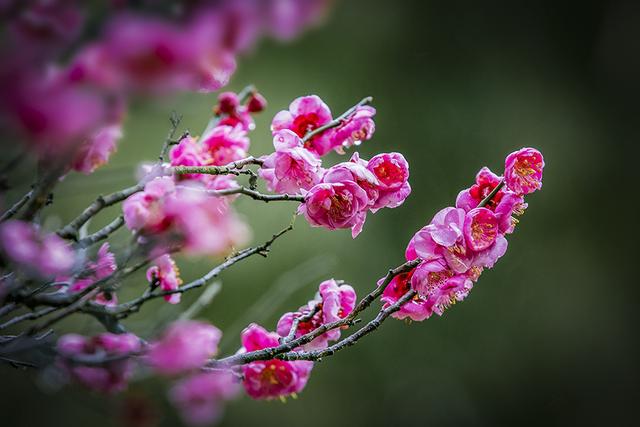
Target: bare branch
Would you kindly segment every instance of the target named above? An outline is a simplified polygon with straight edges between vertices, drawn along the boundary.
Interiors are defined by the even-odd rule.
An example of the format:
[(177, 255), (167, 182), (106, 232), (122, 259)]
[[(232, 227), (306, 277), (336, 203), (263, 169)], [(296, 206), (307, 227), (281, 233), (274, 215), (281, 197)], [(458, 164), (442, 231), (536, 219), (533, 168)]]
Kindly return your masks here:
[(24, 195), (13, 205), (6, 211), (2, 215), (0, 218), (0, 222), (2, 222), (9, 219), (15, 215), (31, 198), (33, 194), (33, 190), (31, 190)]
[(107, 238), (111, 234), (117, 230), (124, 225), (124, 217), (120, 215), (107, 225), (98, 231), (78, 241), (78, 247), (82, 248), (86, 248), (98, 242)]

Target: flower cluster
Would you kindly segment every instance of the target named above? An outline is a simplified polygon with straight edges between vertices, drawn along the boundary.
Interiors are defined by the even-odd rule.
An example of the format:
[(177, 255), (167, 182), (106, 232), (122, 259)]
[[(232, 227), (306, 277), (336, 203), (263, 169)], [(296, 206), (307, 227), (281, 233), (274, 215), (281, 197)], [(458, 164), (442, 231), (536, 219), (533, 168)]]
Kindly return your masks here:
[[(68, 286), (66, 290), (71, 293), (77, 293), (82, 291), (93, 285), (99, 281), (108, 278), (116, 271), (117, 267), (115, 256), (110, 250), (110, 243), (104, 243), (100, 248), (97, 253), (95, 262), (89, 260), (84, 266), (80, 275), (61, 275), (56, 277), (56, 282), (64, 283)], [(99, 304), (109, 306), (113, 306), (117, 304), (117, 294), (106, 292), (101, 292), (96, 295), (94, 301)]]
[(38, 274), (45, 277), (49, 277), (68, 273), (75, 264), (75, 255), (73, 251), (65, 241), (53, 233), (43, 234), (34, 224), (16, 220), (11, 220), (0, 225), (0, 246), (7, 258), (23, 271)]
[[(211, 92), (227, 84), (236, 67), (236, 57), (249, 49), (263, 35), (289, 39), (320, 18), (327, 5), (327, 0), (289, 1), (226, 0), (215, 2), (190, 2), (180, 7), (179, 13), (167, 9), (162, 2), (145, 2), (134, 7), (127, 2), (110, 2), (100, 20), (87, 20), (88, 6), (75, 0), (24, 1), (4, 1), (0, 18), (4, 30), (0, 50), (6, 60), (0, 66), (0, 111), (13, 134), (24, 137), (41, 157), (50, 156), (55, 160), (75, 159), (70, 166), (81, 173), (90, 173), (107, 161), (121, 135), (120, 127), (125, 114), (127, 99), (131, 93), (161, 94), (174, 91), (192, 91)], [(260, 100), (258, 96), (249, 104), (248, 109), (260, 109)], [(97, 34), (93, 40), (85, 39), (88, 33)], [(91, 31), (85, 31), (91, 24)]]
[[(164, 291), (176, 291), (182, 283), (177, 265), (170, 255), (166, 254), (154, 259), (154, 265), (148, 269), (146, 275), (150, 285), (155, 285)], [(180, 302), (181, 298), (181, 293), (172, 293), (174, 294), (165, 295), (164, 299), (171, 304), (176, 304)]]
[(333, 149), (342, 154), (346, 148), (371, 138), (375, 128), (373, 117), (376, 109), (365, 105), (358, 105), (334, 121), (328, 106), (316, 95), (299, 97), (291, 103), (289, 109), (278, 112), (272, 122), (275, 152), (263, 158), (263, 167), (257, 172), (266, 182), (268, 189), (279, 193), (304, 195), (305, 203), (300, 206), (299, 213), (303, 214), (311, 225), (331, 229), (351, 228), (354, 239), (361, 231), (368, 211), (375, 212), (384, 207), (394, 208), (402, 204), (412, 190), (408, 182), (409, 174), (408, 163), (400, 153), (385, 153), (376, 155), (370, 161), (362, 160), (356, 152), (348, 162), (343, 162), (326, 169), (322, 167), (321, 157)]
[(113, 393), (121, 391), (125, 388), (129, 379), (133, 373), (133, 362), (128, 356), (140, 351), (142, 347), (139, 338), (132, 334), (121, 334), (103, 333), (90, 338), (75, 334), (68, 334), (63, 336), (58, 340), (57, 349), (59, 356), (59, 364), (72, 379), (89, 388), (104, 393)]
[(523, 196), (541, 188), (544, 163), (541, 153), (533, 148), (524, 148), (509, 155), (506, 159), (504, 177), (498, 176), (485, 167), (478, 172), (475, 183), (471, 187), (460, 192), (457, 198), (456, 207), (446, 207), (436, 214), (429, 224), (417, 232), (410, 241), (406, 251), (406, 260), (421, 259), (420, 265), (409, 272), (394, 277), (383, 293), (382, 299), (386, 307), (396, 302), (411, 289), (417, 292), (414, 298), (402, 306), (393, 316), (400, 319), (407, 318), (418, 321), (428, 318), (434, 313), (442, 315), (445, 309), (466, 297), (485, 268), (491, 268), (507, 249), (506, 234), (512, 233), (518, 221), (514, 216), (522, 215), (527, 206)]
[(190, 185), (176, 186), (173, 177), (164, 176), (151, 179), (145, 186), (143, 191), (132, 195), (123, 204), (123, 212), (126, 225), (140, 236), (140, 242), (151, 245), (158, 257), (179, 244), (188, 254), (223, 254), (231, 248), (244, 242), (248, 236), (248, 230), (225, 200), (208, 196), (197, 183)]

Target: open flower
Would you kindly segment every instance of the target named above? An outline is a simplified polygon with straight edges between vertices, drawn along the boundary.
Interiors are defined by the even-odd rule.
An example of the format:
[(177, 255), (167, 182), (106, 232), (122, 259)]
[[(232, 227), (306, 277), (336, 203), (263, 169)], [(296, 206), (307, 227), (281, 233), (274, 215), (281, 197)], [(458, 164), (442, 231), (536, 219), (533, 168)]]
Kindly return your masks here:
[(258, 171), (259, 176), (266, 181), (268, 190), (283, 194), (300, 194), (302, 189), (309, 190), (320, 181), (322, 171), (321, 160), (304, 148), (301, 139), (291, 131), (286, 129), (274, 133), (274, 144), (276, 151), (265, 158), (262, 166)]
[[(308, 320), (299, 322), (294, 335), (295, 338), (299, 337), (314, 330), (324, 324), (330, 323), (344, 318), (352, 312), (355, 306), (356, 298), (356, 294), (354, 290), (351, 286), (343, 284), (339, 285), (335, 280), (331, 279), (323, 282), (319, 285), (319, 291), (315, 299), (311, 301), (306, 305), (301, 307), (297, 312), (289, 312), (284, 314), (277, 323), (277, 331), (280, 336), (284, 337), (288, 336), (295, 318), (303, 316), (307, 316), (313, 311), (317, 312)], [(340, 336), (340, 329), (333, 329), (323, 334), (304, 346), (304, 348), (309, 350), (313, 349), (326, 348), (328, 342), (337, 340)]]
[(305, 203), (299, 207), (298, 212), (304, 214), (307, 220), (312, 226), (323, 227), (333, 230), (334, 229), (351, 228), (354, 239), (362, 230), (366, 217), (366, 212), (369, 202), (366, 192), (353, 181), (343, 181), (336, 183), (320, 183), (313, 187), (305, 196)]
[[(313, 367), (313, 361), (284, 361), (276, 359), (262, 361), (254, 361), (242, 366), (243, 378), (243, 385), (248, 395), (255, 399), (269, 399), (279, 397), (285, 397), (300, 392), (305, 387)], [(274, 332), (269, 332), (257, 324), (250, 324), (241, 334), (242, 347), (239, 352), (247, 352), (279, 346), (279, 335)]]
[[(478, 206), (481, 201), (483, 200), (502, 182), (503, 178), (495, 174), (488, 167), (484, 167), (476, 174), (475, 183), (470, 188), (463, 190), (458, 194), (456, 201), (456, 207), (468, 211)], [(489, 209), (494, 210), (501, 200), (506, 190), (502, 188), (488, 201), (485, 207)]]
[(508, 155), (505, 161), (505, 180), (507, 188), (516, 193), (526, 195), (542, 188), (542, 176), (544, 165), (543, 155), (537, 150), (533, 148), (523, 148)]
[(197, 369), (203, 366), (209, 358), (214, 356), (218, 350), (218, 344), (222, 335), (221, 331), (214, 326), (203, 322), (182, 320), (172, 323), (165, 331), (159, 340), (152, 343), (146, 358), (147, 363), (157, 372), (166, 375), (175, 375), (187, 371)]
[[(165, 254), (154, 260), (154, 265), (148, 269), (146, 274), (147, 279), (150, 283), (157, 281), (158, 286), (164, 291), (172, 291), (177, 290), (182, 283), (182, 280), (179, 275), (179, 270), (171, 256), (167, 254)], [(171, 304), (176, 304), (180, 302), (181, 298), (181, 293), (174, 293), (169, 295), (165, 295), (164, 299)]]
[[(432, 313), (431, 306), (427, 301), (427, 299), (419, 295), (415, 295), (411, 300), (401, 306), (399, 310), (393, 313), (391, 316), (397, 319), (404, 319), (408, 318), (414, 321), (422, 321), (430, 317)], [(383, 292), (380, 300), (384, 303), (382, 308), (386, 308), (395, 303), (404, 295), (411, 290), (411, 280), (414, 270), (395, 276), (387, 286)], [(384, 277), (378, 280), (378, 286), (381, 286), (385, 279)]]
[[(297, 134), (300, 138), (304, 138), (306, 134), (328, 123), (332, 120), (331, 112), (328, 106), (316, 95), (298, 97), (290, 105), (288, 110), (283, 110), (276, 114), (272, 122), (271, 129), (274, 132), (284, 129), (288, 129)], [(332, 148), (329, 136), (326, 132), (322, 132), (305, 142), (305, 148), (314, 153), (321, 156), (329, 152)]]
[(332, 130), (329, 137), (331, 146), (338, 153), (343, 154), (345, 149), (355, 145), (359, 145), (364, 141), (370, 139), (375, 131), (375, 124), (373, 117), (376, 113), (375, 107), (367, 106), (358, 106), (352, 114), (338, 126)]
[(467, 247), (474, 251), (479, 251), (487, 249), (495, 242), (498, 234), (498, 219), (492, 211), (486, 208), (474, 208), (465, 215), (463, 229), (465, 240)]
[(247, 152), (250, 143), (246, 131), (239, 126), (216, 126), (207, 134), (203, 136), (201, 142), (203, 151), (208, 158), (209, 164), (216, 165), (225, 165), (231, 162), (242, 159), (247, 156)]
[[(179, 144), (172, 148), (169, 154), (171, 166), (200, 166), (208, 164), (210, 160), (207, 152), (204, 152), (202, 145), (198, 143), (196, 139), (188, 135), (179, 141)], [(196, 174), (183, 174), (176, 176), (180, 179), (205, 179), (210, 175)]]
[(352, 155), (350, 161), (337, 164), (328, 169), (324, 175), (322, 181), (328, 183), (335, 183), (345, 181), (351, 181), (355, 182), (366, 192), (369, 199), (369, 205), (372, 206), (377, 200), (379, 196), (379, 191), (380, 183), (376, 177), (367, 167), (367, 161), (360, 158), (357, 152)]
[(409, 175), (409, 167), (408, 163), (402, 154), (393, 152), (379, 154), (370, 159), (367, 164), (367, 169), (373, 173), (379, 182), (378, 189), (379, 194), (371, 209), (373, 213), (382, 208), (394, 208), (400, 206), (411, 193), (411, 187), (408, 181)]

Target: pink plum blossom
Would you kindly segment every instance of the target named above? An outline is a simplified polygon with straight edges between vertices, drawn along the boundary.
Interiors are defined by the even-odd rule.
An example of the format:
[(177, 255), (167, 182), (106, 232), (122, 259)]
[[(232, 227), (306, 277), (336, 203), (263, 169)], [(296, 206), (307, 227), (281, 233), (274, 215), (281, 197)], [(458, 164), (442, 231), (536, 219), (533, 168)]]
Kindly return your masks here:
[(274, 145), (276, 151), (263, 159), (264, 163), (258, 171), (259, 176), (266, 181), (267, 187), (270, 191), (289, 194), (300, 194), (302, 190), (309, 190), (320, 181), (322, 171), (321, 160), (304, 148), (301, 139), (292, 131), (285, 129), (274, 133)]
[[(86, 263), (83, 269), (83, 275), (79, 278), (75, 278), (65, 275), (58, 275), (55, 281), (62, 282), (69, 282), (68, 292), (76, 293), (84, 290), (96, 282), (106, 278), (113, 274), (116, 270), (117, 266), (114, 254), (110, 251), (110, 247), (109, 243), (105, 243), (99, 248), (95, 261), (90, 261)], [(117, 295), (105, 292), (99, 292), (93, 301), (101, 305), (112, 306), (117, 305)]]
[(169, 393), (170, 401), (177, 407), (184, 422), (190, 425), (199, 426), (209, 425), (219, 420), (222, 414), (224, 402), (234, 398), (239, 391), (239, 383), (231, 371), (213, 371), (193, 375), (177, 382), (171, 389)]
[[(170, 162), (171, 166), (200, 166), (208, 164), (210, 161), (210, 157), (203, 149), (202, 145), (198, 143), (196, 139), (188, 135), (180, 140), (179, 144), (172, 148), (169, 154)], [(179, 179), (198, 179), (207, 175), (199, 174), (185, 174), (176, 176)]]
[[(310, 319), (299, 323), (295, 333), (296, 338), (314, 330), (324, 324), (330, 323), (344, 318), (352, 312), (355, 306), (356, 300), (356, 294), (354, 290), (351, 286), (343, 284), (339, 285), (335, 280), (331, 279), (323, 282), (319, 285), (319, 290), (317, 298), (311, 301), (306, 305), (301, 307), (297, 312), (289, 312), (284, 314), (280, 319), (277, 325), (277, 333), (283, 337), (287, 337), (291, 329), (293, 320), (297, 317), (308, 315), (312, 311), (317, 310), (316, 314)], [(323, 334), (304, 346), (308, 350), (323, 348), (327, 346), (329, 341), (334, 341), (340, 338), (340, 329), (333, 329)]]
[(28, 270), (34, 271), (45, 277), (51, 277), (56, 275), (69, 273), (75, 262), (75, 254), (68, 244), (54, 233), (47, 234), (43, 233), (33, 224), (17, 220), (10, 220), (0, 225), (0, 246), (5, 254), (11, 261)]
[[(481, 201), (483, 200), (502, 182), (503, 178), (495, 174), (488, 167), (484, 167), (476, 174), (475, 183), (470, 188), (463, 190), (458, 194), (456, 201), (456, 207), (468, 211), (478, 206)], [(494, 210), (501, 200), (504, 195), (506, 190), (502, 188), (488, 201), (485, 207), (489, 209)]]
[(344, 162), (334, 165), (325, 172), (322, 181), (326, 183), (337, 183), (345, 181), (352, 181), (358, 184), (367, 194), (369, 201), (369, 207), (373, 206), (376, 202), (379, 196), (379, 191), (380, 183), (376, 177), (367, 167), (367, 161), (361, 159), (356, 151), (348, 162)]
[[(271, 128), (273, 132), (285, 129), (289, 129), (295, 133), (301, 138), (304, 138), (306, 134), (328, 123), (332, 120), (331, 112), (328, 106), (316, 95), (298, 97), (290, 105), (288, 110), (283, 110), (276, 114), (272, 122)], [(332, 147), (327, 133), (324, 132), (317, 135), (305, 142), (305, 148), (317, 155), (321, 156), (329, 152)]]
[[(284, 361), (276, 359), (262, 361), (254, 361), (242, 366), (243, 380), (243, 385), (248, 395), (255, 399), (269, 399), (279, 397), (284, 397), (301, 392), (307, 382), (314, 363), (310, 361)], [(239, 352), (247, 352), (279, 346), (279, 335), (274, 332), (269, 332), (257, 324), (250, 324), (241, 334), (242, 347)]]
[(313, 226), (331, 229), (351, 228), (354, 239), (362, 230), (366, 217), (366, 211), (370, 201), (365, 191), (353, 181), (345, 181), (337, 183), (320, 183), (313, 187), (305, 196), (305, 203), (299, 207), (298, 212), (303, 214), (309, 223)]
[[(408, 318), (414, 321), (422, 321), (430, 317), (432, 313), (431, 306), (427, 303), (427, 299), (419, 295), (417, 295), (401, 306), (399, 310), (391, 315), (393, 317), (400, 320)], [(404, 295), (411, 290), (411, 280), (414, 270), (395, 276), (387, 286), (383, 292), (381, 299), (383, 303), (383, 309), (397, 302)], [(377, 282), (380, 287), (386, 278), (382, 278)]]
[(372, 118), (376, 113), (375, 107), (367, 106), (358, 106), (353, 113), (338, 126), (331, 131), (330, 136), (330, 144), (336, 152), (343, 154), (345, 149), (354, 145), (358, 146), (364, 141), (370, 139), (375, 131), (375, 123)]
[[(93, 390), (104, 393), (116, 393), (125, 389), (128, 381), (133, 373), (133, 363), (126, 355), (135, 354), (141, 350), (141, 344), (139, 338), (130, 333), (122, 334), (103, 333), (91, 338), (87, 338), (76, 334), (68, 334), (63, 336), (58, 340), (57, 347), (60, 365), (72, 379), (84, 386)], [(72, 359), (93, 358), (97, 357), (106, 358), (115, 356), (123, 356), (96, 366), (82, 365), (81, 360), (75, 361)]]
[(486, 208), (475, 208), (466, 213), (463, 227), (463, 231), (466, 243), (469, 248), (474, 251), (479, 251), (487, 249), (495, 242), (498, 232), (498, 219), (492, 211)]
[(367, 164), (367, 169), (371, 171), (376, 177), (379, 183), (378, 188), (379, 195), (371, 209), (374, 212), (381, 208), (394, 208), (401, 205), (411, 192), (411, 188), (408, 181), (409, 175), (409, 167), (408, 163), (402, 154), (393, 152), (379, 154), (370, 159)]
[(211, 132), (203, 136), (201, 141), (203, 153), (208, 156), (209, 164), (216, 165), (224, 165), (234, 161), (239, 160), (247, 156), (247, 152), (249, 148), (249, 139), (245, 131), (239, 126), (232, 127), (230, 126), (216, 126)]
[(170, 376), (202, 367), (210, 357), (214, 357), (218, 350), (218, 344), (222, 335), (221, 331), (216, 327), (206, 323), (195, 321), (180, 320), (173, 323), (165, 330), (160, 339), (152, 343), (147, 354), (146, 362), (158, 373)]
[(510, 191), (506, 191), (500, 202), (495, 209), (496, 216), (499, 221), (499, 228), (501, 233), (509, 234), (513, 232), (518, 221), (513, 215), (519, 216), (523, 214), (528, 205), (524, 202), (524, 198), (522, 195), (518, 195)]
[[(177, 265), (170, 255), (166, 254), (159, 257), (154, 260), (154, 265), (148, 269), (146, 274), (147, 280), (151, 283), (157, 282), (157, 285), (164, 291), (172, 291), (177, 290), (182, 283)], [(164, 299), (171, 304), (176, 304), (180, 302), (181, 298), (181, 293), (174, 293), (169, 295), (165, 295)]]
[(542, 187), (542, 176), (544, 165), (543, 155), (537, 150), (533, 148), (523, 148), (508, 155), (505, 161), (505, 182), (508, 189), (520, 195), (525, 195), (538, 190)]
[(115, 124), (104, 127), (100, 129), (92, 135), (90, 139), (82, 145), (77, 153), (72, 166), (74, 170), (87, 174), (91, 174), (99, 167), (107, 163), (110, 157), (116, 150), (116, 143), (122, 136), (122, 130), (120, 124)]
[(167, 219), (163, 209), (163, 200), (171, 195), (175, 193), (175, 184), (171, 177), (158, 177), (148, 182), (145, 186), (144, 191), (132, 195), (123, 202), (123, 211), (125, 222), (128, 228), (135, 231), (152, 232), (159, 232), (167, 228)]

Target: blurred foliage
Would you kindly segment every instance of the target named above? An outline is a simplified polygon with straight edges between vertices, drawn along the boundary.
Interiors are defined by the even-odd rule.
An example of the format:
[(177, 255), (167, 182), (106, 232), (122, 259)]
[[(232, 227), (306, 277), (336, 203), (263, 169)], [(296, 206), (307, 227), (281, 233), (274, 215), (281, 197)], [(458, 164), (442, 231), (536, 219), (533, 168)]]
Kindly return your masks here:
[[(241, 398), (229, 406), (222, 425), (434, 425), (621, 425), (628, 422), (638, 397), (636, 312), (637, 280), (631, 274), (630, 258), (635, 252), (623, 211), (634, 204), (623, 186), (635, 169), (630, 164), (637, 139), (640, 8), (636, 2), (438, 2), (434, 1), (378, 2), (355, 0), (338, 2), (325, 25), (286, 45), (267, 42), (242, 61), (229, 89), (255, 84), (271, 103), (252, 134), (252, 154), (262, 154), (270, 151), (269, 119), (298, 95), (319, 94), (338, 114), (365, 95), (375, 96), (377, 134), (358, 150), (365, 159), (381, 151), (401, 151), (410, 162), (413, 193), (402, 207), (369, 216), (362, 235), (352, 242), (349, 233), (312, 229), (300, 218), (294, 231), (277, 241), (268, 260), (257, 257), (222, 274), (223, 290), (202, 316), (227, 332), (223, 345), (226, 352), (236, 351), (239, 330), (252, 319), (272, 328), (281, 312), (296, 308), (311, 297), (319, 280), (333, 276), (348, 281), (363, 295), (388, 268), (402, 262), (405, 244), (440, 208), (453, 204), (459, 190), (469, 185), (481, 165), (500, 173), (506, 154), (527, 144), (539, 148), (547, 158), (543, 190), (528, 198), (529, 207), (511, 240), (507, 255), (481, 278), (469, 298), (440, 317), (411, 325), (392, 320), (360, 344), (318, 364), (304, 393), (296, 401), (267, 403)], [(110, 165), (89, 177), (70, 175), (61, 187), (52, 210), (63, 223), (94, 198), (96, 188), (104, 192), (130, 185), (138, 160), (155, 158), (168, 127), (172, 108), (184, 115), (184, 126), (197, 135), (203, 129), (215, 96), (189, 95), (173, 99), (141, 100), (132, 107), (126, 125), (126, 135)], [(2, 369), (2, 425), (119, 426), (123, 398), (93, 397), (72, 388), (53, 394), (41, 380), (26, 381), (23, 373)], [(236, 206), (252, 225), (257, 243), (288, 224), (294, 204), (262, 204), (241, 198)], [(156, 300), (126, 324), (133, 330), (149, 337), (197, 296), (188, 294), (178, 308)], [(153, 410), (163, 426), (180, 424), (173, 411), (164, 401), (165, 384), (157, 380), (134, 383), (128, 396), (146, 395), (160, 404)], [(215, 260), (179, 260), (186, 281), (206, 271)], [(90, 319), (66, 327), (86, 333), (98, 328)], [(136, 295), (145, 284), (141, 276), (126, 291)], [(99, 217), (105, 223), (117, 213), (114, 209)], [(344, 160), (333, 154), (325, 160), (329, 164)], [(116, 237), (126, 243), (123, 230)]]

